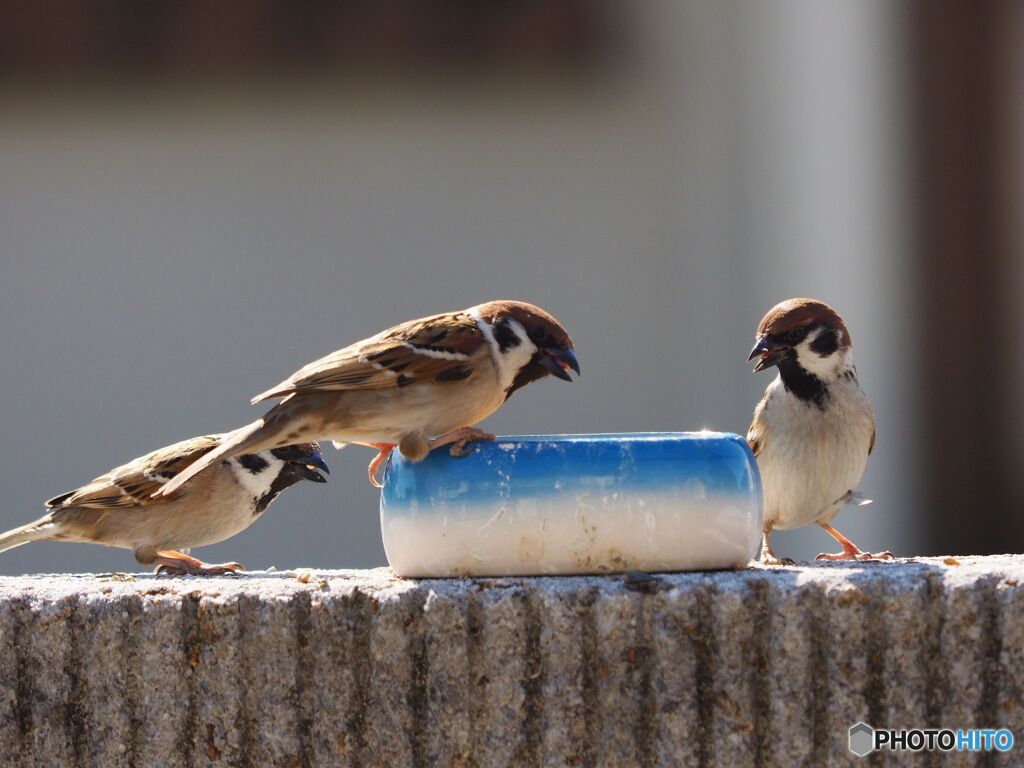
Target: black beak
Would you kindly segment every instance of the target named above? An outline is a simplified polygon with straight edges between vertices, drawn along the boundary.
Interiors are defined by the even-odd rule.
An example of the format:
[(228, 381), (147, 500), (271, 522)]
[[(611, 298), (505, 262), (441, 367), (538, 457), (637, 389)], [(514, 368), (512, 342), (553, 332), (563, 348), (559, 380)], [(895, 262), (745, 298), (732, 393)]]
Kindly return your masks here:
[(325, 483), (327, 479), (316, 470), (322, 470), (325, 474), (329, 474), (330, 470), (319, 453), (313, 453), (301, 460), (290, 462), (291, 470), (301, 478), (319, 483)]
[(556, 377), (565, 381), (573, 381), (568, 371), (572, 370), (580, 375), (580, 367), (572, 349), (541, 348), (540, 353), (540, 363)]
[(755, 373), (777, 365), (781, 362), (792, 348), (787, 344), (775, 342), (763, 335), (752, 349), (748, 358), (748, 362), (752, 361), (757, 357), (761, 358), (753, 369)]

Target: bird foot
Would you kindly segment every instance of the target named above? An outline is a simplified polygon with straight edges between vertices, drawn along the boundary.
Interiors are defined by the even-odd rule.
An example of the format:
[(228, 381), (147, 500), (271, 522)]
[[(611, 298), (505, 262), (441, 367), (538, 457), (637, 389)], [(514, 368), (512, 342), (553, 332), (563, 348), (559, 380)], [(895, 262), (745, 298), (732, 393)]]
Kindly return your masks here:
[(762, 534), (762, 542), (758, 562), (763, 565), (768, 566), (791, 566), (796, 564), (791, 558), (781, 558), (776, 555), (773, 550), (770, 543), (770, 539), (772, 528), (772, 524), (766, 524)]
[(793, 559), (786, 557), (779, 557), (772, 553), (764, 553), (758, 558), (758, 562), (762, 565), (769, 566), (791, 566), (795, 565), (795, 561)]
[(175, 576), (187, 575), (202, 576), (218, 576), (237, 573), (246, 569), (239, 563), (232, 562), (220, 564), (202, 564), (197, 567), (185, 564), (161, 564), (156, 570), (156, 574), (165, 574)]
[(393, 443), (369, 443), (370, 446), (377, 449), (380, 453), (368, 464), (368, 477), (371, 485), (377, 488), (383, 488), (383, 484), (378, 478), (378, 472), (381, 465), (386, 461), (397, 446)]
[(245, 570), (241, 564), (234, 562), (219, 564), (207, 564), (197, 559), (179, 552), (171, 551), (164, 551), (158, 553), (154, 561), (158, 564), (156, 573), (178, 576), (184, 575), (205, 576), (217, 576), (236, 573)]
[(822, 553), (817, 555), (815, 561), (828, 561), (832, 562), (849, 560), (862, 562), (877, 561), (888, 561), (894, 559), (894, 555), (888, 551), (873, 553), (865, 552), (858, 549), (854, 550), (847, 550), (837, 553)]
[(473, 427), (463, 427), (436, 438), (430, 442), (430, 450), (450, 444), (449, 454), (454, 457), (464, 457), (472, 453), (472, 448), (467, 448), (468, 443), (476, 441), (492, 441), (496, 439), (496, 435)]
[(895, 556), (890, 552), (870, 553), (862, 551), (850, 540), (827, 523), (819, 522), (819, 526), (837, 541), (842, 547), (842, 552), (833, 554), (823, 553), (816, 557), (816, 561), (844, 561), (848, 560), (857, 561), (880, 561), (893, 560)]

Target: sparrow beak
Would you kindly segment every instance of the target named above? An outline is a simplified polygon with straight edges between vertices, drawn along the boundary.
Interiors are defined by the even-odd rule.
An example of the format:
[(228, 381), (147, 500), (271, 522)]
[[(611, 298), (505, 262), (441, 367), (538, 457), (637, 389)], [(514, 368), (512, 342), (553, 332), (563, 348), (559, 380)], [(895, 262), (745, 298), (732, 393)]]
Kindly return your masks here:
[(300, 477), (304, 479), (319, 483), (325, 483), (327, 479), (316, 470), (321, 470), (326, 474), (330, 474), (330, 470), (319, 453), (313, 453), (306, 457), (301, 461), (291, 462), (293, 472)]
[(580, 367), (576, 357), (571, 349), (541, 348), (540, 353), (540, 363), (556, 377), (565, 381), (573, 381), (568, 371), (572, 370), (580, 375)]
[(779, 364), (793, 347), (786, 344), (771, 341), (767, 336), (761, 336), (749, 354), (748, 363), (756, 358), (760, 358), (753, 369), (755, 373)]

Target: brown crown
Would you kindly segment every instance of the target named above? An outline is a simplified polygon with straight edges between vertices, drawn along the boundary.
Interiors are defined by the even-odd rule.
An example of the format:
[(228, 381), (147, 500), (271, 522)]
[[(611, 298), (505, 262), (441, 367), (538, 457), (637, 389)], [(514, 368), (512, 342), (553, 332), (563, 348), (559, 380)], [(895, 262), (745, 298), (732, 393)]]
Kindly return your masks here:
[(511, 317), (520, 323), (528, 332), (537, 329), (543, 329), (555, 347), (573, 349), (572, 340), (561, 324), (551, 315), (539, 307), (525, 302), (510, 300), (497, 300), (480, 305), (478, 310), (481, 317), (491, 322), (503, 316)]
[(833, 327), (839, 331), (842, 346), (851, 347), (851, 337), (842, 319), (834, 309), (826, 303), (811, 298), (791, 298), (777, 304), (760, 321), (757, 332), (758, 336), (784, 334), (793, 328), (818, 323)]

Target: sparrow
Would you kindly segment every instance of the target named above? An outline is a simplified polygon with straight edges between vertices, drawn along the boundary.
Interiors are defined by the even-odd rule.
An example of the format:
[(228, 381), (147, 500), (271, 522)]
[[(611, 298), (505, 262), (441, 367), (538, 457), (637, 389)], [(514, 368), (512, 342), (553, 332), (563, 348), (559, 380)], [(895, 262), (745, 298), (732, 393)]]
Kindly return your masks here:
[(832, 307), (815, 299), (795, 298), (780, 302), (765, 315), (757, 328), (757, 339), (747, 361), (757, 360), (754, 373), (776, 366), (779, 373), (755, 408), (747, 439), (760, 470), (764, 496), (764, 522), (761, 561), (768, 564), (783, 564), (770, 547), (770, 535), (774, 529), (794, 529), (812, 523), (818, 524), (843, 547), (838, 554), (818, 554), (817, 560), (861, 560), (892, 559), (892, 553), (865, 553), (829, 524), (843, 505), (870, 503), (855, 492), (875, 442), (875, 417), (870, 403), (859, 383), (852, 355), (851, 337), (844, 322)]
[(336, 446), (361, 443), (379, 451), (367, 470), (372, 484), (378, 486), (376, 470), (395, 448), (413, 462), (422, 460), (432, 449), (449, 444), (452, 455), (464, 455), (468, 441), (494, 439), (494, 435), (472, 427), (495, 412), (519, 388), (548, 375), (571, 382), (569, 371), (581, 372), (569, 335), (556, 319), (539, 307), (520, 301), (498, 300), (461, 310), (408, 321), (334, 352), (307, 365), (276, 386), (253, 397), (251, 403), (281, 399), (264, 417), (231, 433), (218, 448), (209, 452), (155, 492), (159, 496), (172, 494), (193, 477), (226, 458), (306, 440), (332, 439)]
[(132, 550), (137, 561), (144, 565), (158, 564), (158, 570), (177, 574), (216, 575), (245, 569), (238, 563), (208, 565), (178, 550), (224, 541), (250, 526), (283, 490), (304, 479), (320, 483), (327, 482), (320, 472), (330, 473), (316, 443), (297, 444), (233, 457), (222, 462), (186, 488), (165, 497), (153, 498), (153, 493), (192, 464), (221, 445), (224, 435), (206, 435), (167, 446), (115, 468), (77, 489), (47, 500), (48, 514), (33, 522), (0, 535), (0, 551), (41, 540), (93, 543)]

